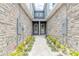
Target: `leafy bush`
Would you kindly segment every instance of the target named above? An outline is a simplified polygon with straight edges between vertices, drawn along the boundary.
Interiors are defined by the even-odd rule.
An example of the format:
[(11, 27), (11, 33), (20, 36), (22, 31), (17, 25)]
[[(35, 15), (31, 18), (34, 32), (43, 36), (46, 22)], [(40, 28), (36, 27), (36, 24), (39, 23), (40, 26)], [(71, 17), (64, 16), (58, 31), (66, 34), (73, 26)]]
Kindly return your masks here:
[(60, 43), (60, 48), (63, 49), (65, 48), (65, 46), (61, 44)]
[(48, 35), (47, 38), (49, 40), (55, 44), (56, 43), (56, 39), (54, 38), (51, 37), (53, 36)]
[(60, 47), (60, 43), (57, 41), (56, 40), (55, 44), (59, 49)]
[(70, 53), (70, 55), (75, 56), (79, 56), (79, 52), (76, 52), (74, 51)]

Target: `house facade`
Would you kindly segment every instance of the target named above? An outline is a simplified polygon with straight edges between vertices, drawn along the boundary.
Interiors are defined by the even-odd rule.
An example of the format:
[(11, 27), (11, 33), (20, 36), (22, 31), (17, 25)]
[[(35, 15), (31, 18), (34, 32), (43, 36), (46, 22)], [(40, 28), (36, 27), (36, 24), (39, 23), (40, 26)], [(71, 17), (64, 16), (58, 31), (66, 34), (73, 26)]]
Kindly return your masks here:
[(32, 35), (50, 35), (58, 39), (58, 41), (59, 41), (63, 44), (65, 45), (66, 44), (71, 48), (72, 48), (77, 51), (79, 51), (79, 4), (77, 3), (56, 3), (58, 4), (54, 3), (51, 3), (41, 4), (38, 6), (33, 3), (19, 4), (18, 2), (17, 4), (15, 3), (9, 4), (11, 3), (2, 3), (4, 4), (0, 4), (0, 55), (6, 55), (11, 52), (14, 51), (18, 44), (24, 40), (27, 36)]

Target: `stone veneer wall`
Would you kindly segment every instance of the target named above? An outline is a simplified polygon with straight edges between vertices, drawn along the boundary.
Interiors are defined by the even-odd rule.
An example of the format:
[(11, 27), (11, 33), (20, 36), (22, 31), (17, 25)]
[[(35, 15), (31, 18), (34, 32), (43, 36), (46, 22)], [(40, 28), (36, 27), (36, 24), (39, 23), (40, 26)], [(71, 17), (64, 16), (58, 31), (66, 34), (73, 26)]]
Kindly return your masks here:
[(79, 4), (76, 3), (72, 4), (74, 3), (70, 4), (67, 4), (67, 12), (68, 26), (68, 35), (67, 40), (69, 47), (71, 47), (78, 51), (79, 51)]
[[(32, 34), (32, 22), (30, 18), (26, 15), (24, 11), (19, 5), (20, 4), (8, 4), (4, 3), (6, 4), (0, 4), (0, 55), (6, 55), (11, 52), (14, 51), (17, 45), (18, 43), (19, 45), (19, 41), (20, 42), (27, 36)], [(18, 28), (18, 32), (17, 34), (17, 30)]]
[(47, 20), (47, 34), (49, 34), (57, 38), (58, 38), (58, 39), (62, 44), (66, 44), (70, 47), (76, 50), (77, 51), (79, 51), (79, 4), (76, 3), (72, 4), (74, 3), (67, 4), (69, 3), (65, 4), (62, 4), (60, 8), (58, 8), (54, 14), (53, 13), (52, 17)]

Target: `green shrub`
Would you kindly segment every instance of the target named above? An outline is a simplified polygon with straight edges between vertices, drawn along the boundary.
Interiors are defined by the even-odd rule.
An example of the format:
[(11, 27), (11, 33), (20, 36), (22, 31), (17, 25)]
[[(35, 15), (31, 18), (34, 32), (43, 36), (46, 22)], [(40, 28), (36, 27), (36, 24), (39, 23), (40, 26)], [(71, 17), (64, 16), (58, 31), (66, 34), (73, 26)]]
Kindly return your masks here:
[(59, 49), (60, 47), (60, 43), (57, 41), (56, 40), (55, 44)]
[(79, 52), (76, 52), (74, 51), (69, 54), (72, 56), (79, 56)]
[(15, 56), (17, 53), (17, 52), (13, 52), (7, 55), (11, 56)]
[(14, 52), (8, 55), (13, 56), (23, 56), (28, 55), (28, 53), (22, 52), (18, 51), (20, 52)]
[(65, 46), (61, 44), (60, 43), (60, 48), (63, 49), (65, 48)]
[(32, 49), (32, 45), (31, 44), (28, 48), (28, 52), (29, 51)]
[(47, 37), (48, 41), (49, 40), (55, 44), (56, 43), (56, 39), (49, 35)]

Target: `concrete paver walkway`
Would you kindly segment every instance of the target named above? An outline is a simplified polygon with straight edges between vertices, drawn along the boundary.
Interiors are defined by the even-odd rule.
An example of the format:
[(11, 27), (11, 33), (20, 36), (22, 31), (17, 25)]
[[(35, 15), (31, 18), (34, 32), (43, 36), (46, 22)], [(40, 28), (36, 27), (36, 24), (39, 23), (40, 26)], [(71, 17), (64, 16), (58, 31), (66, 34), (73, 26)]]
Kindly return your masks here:
[(35, 36), (35, 42), (32, 49), (29, 54), (29, 56), (55, 56), (59, 55), (59, 52), (55, 51), (52, 52), (50, 48), (50, 46), (49, 48), (46, 42), (45, 36)]

